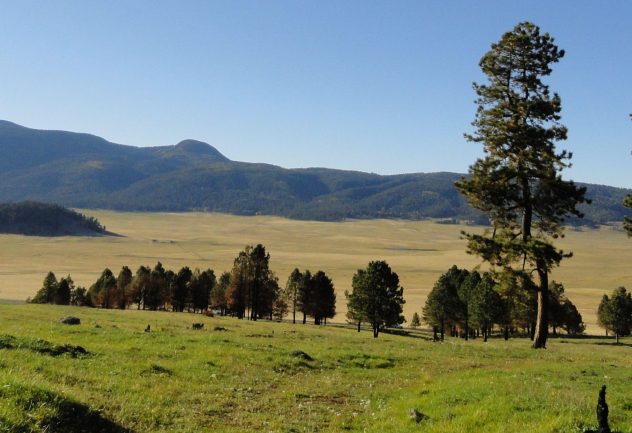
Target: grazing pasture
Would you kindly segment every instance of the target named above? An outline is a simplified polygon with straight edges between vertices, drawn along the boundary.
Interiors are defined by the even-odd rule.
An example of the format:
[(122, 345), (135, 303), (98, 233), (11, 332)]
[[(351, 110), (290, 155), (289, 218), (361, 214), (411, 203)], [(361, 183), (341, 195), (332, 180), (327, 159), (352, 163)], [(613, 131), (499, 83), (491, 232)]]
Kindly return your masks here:
[[(449, 338), (443, 343), (432, 343), (424, 332), (403, 336), (384, 334), (376, 340), (369, 331), (358, 333), (351, 328), (239, 320), (182, 313), (106, 310), (45, 305), (0, 305), (0, 431), (7, 433), (28, 432), (191, 432), (391, 432), (468, 433), (472, 432), (523, 433), (579, 432), (596, 425), (595, 408), (600, 385), (607, 384), (611, 425), (621, 432), (632, 432), (632, 398), (629, 385), (632, 368), (631, 339), (616, 347), (610, 339), (551, 339), (547, 350), (532, 350), (527, 339), (466, 341)], [(77, 316), (82, 324), (70, 326), (60, 323), (61, 317)], [(410, 416), (411, 410), (419, 411), (419, 424)], [(192, 329), (193, 322), (205, 324), (202, 329)]]
[[(88, 286), (93, 283), (105, 267), (110, 267), (116, 274), (122, 265), (128, 265), (134, 270), (141, 264), (153, 266), (157, 261), (176, 271), (183, 266), (211, 268), (218, 274), (229, 269), (236, 254), (247, 244), (263, 243), (271, 255), (271, 266), (283, 284), (294, 267), (315, 271), (321, 269), (332, 277), (338, 293), (338, 315), (335, 321), (343, 321), (345, 308), (344, 289), (350, 289), (352, 274), (372, 260), (385, 260), (400, 277), (406, 301), (403, 311), (409, 321), (414, 311), (420, 311), (426, 296), (436, 279), (453, 264), (469, 268), (481, 263), (478, 259), (465, 253), (465, 242), (459, 238), (463, 226), (421, 221), (389, 220), (357, 220), (341, 222), (300, 221), (268, 216), (246, 217), (204, 213), (127, 213), (107, 211), (81, 211), (99, 219), (108, 229), (122, 237), (30, 237), (0, 234), (0, 300), (23, 300), (35, 294), (47, 272), (51, 269), (59, 277), (70, 273), (77, 284)], [(622, 232), (611, 227), (597, 229), (568, 229), (566, 239), (559, 241), (560, 247), (574, 252), (574, 257), (563, 262), (561, 268), (554, 271), (553, 277), (563, 282), (570, 298), (577, 305), (587, 324), (588, 333), (602, 333), (596, 325), (596, 310), (602, 295), (620, 285), (632, 285), (632, 242)]]

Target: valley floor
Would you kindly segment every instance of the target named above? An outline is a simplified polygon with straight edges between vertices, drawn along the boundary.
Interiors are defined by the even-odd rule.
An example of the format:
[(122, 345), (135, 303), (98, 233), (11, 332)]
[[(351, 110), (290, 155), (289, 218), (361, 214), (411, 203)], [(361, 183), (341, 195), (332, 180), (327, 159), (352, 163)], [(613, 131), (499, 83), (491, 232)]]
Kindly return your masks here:
[[(400, 278), (406, 301), (404, 312), (409, 322), (414, 312), (420, 312), (426, 296), (439, 276), (454, 264), (466, 269), (480, 265), (478, 258), (465, 254), (465, 241), (460, 238), (460, 230), (482, 232), (482, 227), (439, 224), (429, 221), (381, 220), (362, 220), (339, 222), (299, 221), (267, 216), (245, 217), (207, 213), (130, 213), (106, 211), (81, 211), (97, 218), (109, 229), (122, 237), (63, 237), (55, 238), (0, 235), (0, 300), (23, 300), (36, 294), (48, 270), (60, 277), (71, 274), (76, 284), (89, 287), (107, 266), (117, 274), (122, 265), (128, 265), (134, 271), (141, 265), (153, 266), (159, 260), (168, 268), (177, 270), (184, 266), (214, 269), (217, 275), (231, 268), (235, 256), (248, 244), (262, 243), (271, 255), (271, 268), (277, 273), (282, 286), (294, 267), (315, 271), (322, 270), (332, 277), (338, 296), (338, 321), (343, 321), (346, 309), (344, 291), (350, 289), (352, 276), (357, 269), (364, 268), (370, 260), (386, 260)], [(562, 282), (570, 299), (577, 305), (591, 334), (603, 334), (603, 330), (596, 325), (596, 311), (602, 295), (621, 285), (632, 286), (632, 242), (625, 234), (609, 227), (599, 229), (567, 230), (567, 237), (558, 242), (563, 249), (575, 253), (572, 258), (563, 261), (562, 267), (554, 271), (553, 278)]]

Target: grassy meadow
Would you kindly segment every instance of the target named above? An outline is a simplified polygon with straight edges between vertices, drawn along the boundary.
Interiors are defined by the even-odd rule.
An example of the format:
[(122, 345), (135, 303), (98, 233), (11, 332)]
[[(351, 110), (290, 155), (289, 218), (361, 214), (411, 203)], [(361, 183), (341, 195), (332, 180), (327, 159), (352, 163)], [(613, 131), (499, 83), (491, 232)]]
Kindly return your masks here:
[[(232, 318), (211, 318), (185, 313), (105, 310), (44, 305), (0, 305), (0, 431), (4, 433), (155, 432), (404, 432), (573, 433), (595, 426), (595, 406), (600, 385), (607, 384), (611, 425), (621, 432), (632, 432), (632, 397), (629, 385), (632, 375), (631, 339), (618, 346), (605, 339), (552, 339), (547, 350), (531, 350), (527, 339), (466, 341), (448, 338), (445, 343), (432, 343), (423, 332), (409, 336), (382, 334), (376, 341), (368, 331), (357, 333), (353, 329), (328, 326), (242, 321)], [(59, 324), (59, 319), (70, 314), (81, 318), (81, 326)], [(418, 425), (408, 414), (413, 407), (425, 415)], [(202, 331), (190, 329), (193, 321), (205, 324)], [(143, 332), (148, 323), (153, 331)]]
[[(95, 216), (112, 231), (122, 237), (63, 237), (55, 238), (0, 235), (0, 300), (23, 300), (35, 294), (48, 270), (52, 270), (59, 277), (70, 273), (77, 284), (87, 286), (93, 283), (104, 267), (110, 267), (116, 274), (122, 265), (128, 265), (134, 270), (141, 264), (153, 266), (159, 260), (168, 268), (176, 270), (185, 265), (202, 268), (211, 267), (218, 274), (229, 269), (235, 256), (247, 244), (263, 243), (271, 254), (271, 265), (283, 285), (293, 267), (315, 271), (321, 269), (332, 277), (338, 293), (338, 321), (343, 321), (345, 308), (344, 289), (350, 289), (352, 274), (371, 260), (385, 259), (399, 275), (407, 302), (403, 311), (409, 320), (414, 311), (420, 311), (426, 296), (438, 276), (454, 264), (468, 268), (480, 264), (478, 259), (465, 253), (465, 242), (459, 238), (461, 229), (482, 231), (482, 228), (437, 224), (429, 221), (367, 220), (336, 222), (298, 221), (266, 216), (247, 217), (202, 213), (126, 213), (106, 211), (84, 211), (89, 215)], [(563, 247), (574, 252), (574, 257), (566, 261), (552, 276), (565, 284), (569, 297), (577, 304), (591, 333), (603, 332), (596, 326), (596, 309), (603, 293), (608, 292), (620, 285), (632, 285), (632, 242), (623, 233), (612, 228), (602, 228), (597, 230), (568, 230), (566, 238), (560, 242)]]

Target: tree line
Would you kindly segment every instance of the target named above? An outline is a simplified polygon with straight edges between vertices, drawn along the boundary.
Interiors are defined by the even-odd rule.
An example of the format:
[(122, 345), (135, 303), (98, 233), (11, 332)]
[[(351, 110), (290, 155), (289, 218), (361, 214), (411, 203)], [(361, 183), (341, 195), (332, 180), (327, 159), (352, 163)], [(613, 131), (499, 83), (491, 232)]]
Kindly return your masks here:
[[(298, 320), (305, 324), (310, 316), (316, 325), (324, 324), (336, 315), (336, 294), (332, 279), (322, 270), (313, 273), (308, 270), (302, 271), (296, 268), (290, 274), (284, 287), (279, 287), (278, 278), (269, 266), (270, 256), (262, 244), (248, 246), (234, 258), (232, 270), (222, 273), (218, 279), (212, 269), (201, 270), (184, 267), (177, 272), (165, 269), (160, 261), (152, 268), (140, 266), (134, 274), (128, 266), (123, 266), (116, 277), (109, 268), (104, 269), (98, 278), (88, 289), (76, 286), (70, 275), (58, 280), (53, 271), (47, 274), (40, 289), (29, 302), (119, 309), (130, 308), (179, 312), (207, 313), (211, 311), (243, 319), (256, 320), (263, 318), (281, 320), (291, 314), (293, 324)], [(373, 261), (364, 269), (358, 269), (352, 279), (352, 292), (344, 292), (347, 299), (348, 319), (357, 325), (359, 332), (363, 323), (370, 323), (375, 338), (384, 327), (399, 325), (405, 321), (402, 311), (403, 300), (403, 289), (399, 284), (399, 278), (384, 261)]]
[[(423, 321), (433, 328), (434, 339), (443, 340), (446, 332), (453, 336), (460, 336), (466, 339), (482, 335), (484, 342), (498, 325), (506, 338), (522, 330), (533, 338), (537, 316), (537, 303), (536, 290), (529, 286), (531, 280), (522, 281), (502, 275), (504, 281), (496, 281), (492, 272), (470, 271), (453, 266), (437, 280), (428, 296), (422, 311)], [(582, 317), (576, 307), (564, 294), (564, 285), (552, 281), (548, 297), (549, 325), (555, 335), (560, 327), (569, 335), (583, 334), (585, 328)], [(418, 327), (419, 318), (415, 321)]]
[(270, 256), (262, 244), (254, 246), (247, 246), (234, 260), (232, 269), (221, 274), (218, 279), (213, 269), (191, 269), (186, 266), (176, 271), (165, 269), (160, 261), (152, 268), (142, 265), (134, 272), (127, 266), (123, 266), (116, 276), (109, 268), (104, 269), (95, 282), (88, 288), (76, 286), (70, 275), (58, 280), (53, 272), (49, 272), (44, 279), (42, 286), (30, 302), (121, 309), (133, 308), (147, 310), (204, 313), (215, 311), (220, 314), (255, 320), (262, 318), (281, 319), (291, 310), (295, 318), (297, 312), (303, 314), (303, 324), (309, 315), (318, 325), (335, 316), (335, 289), (332, 281), (322, 270), (313, 274), (308, 270), (301, 273), (297, 268), (292, 272), (285, 287), (280, 288), (276, 274), (269, 269)]

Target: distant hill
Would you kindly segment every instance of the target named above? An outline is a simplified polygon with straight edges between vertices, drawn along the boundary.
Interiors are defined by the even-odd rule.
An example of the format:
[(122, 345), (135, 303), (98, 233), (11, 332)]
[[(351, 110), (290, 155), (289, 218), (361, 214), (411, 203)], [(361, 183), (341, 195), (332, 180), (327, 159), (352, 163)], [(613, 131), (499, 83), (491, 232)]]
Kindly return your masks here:
[[(348, 218), (399, 218), (412, 219), (435, 218), (483, 222), (484, 218), (469, 206), (452, 184), (463, 175), (455, 173), (422, 173), (385, 176), (360, 172), (319, 168), (287, 169), (276, 166), (231, 161), (209, 144), (193, 140), (186, 140), (172, 146), (140, 148), (112, 143), (96, 136), (62, 131), (46, 131), (27, 128), (5, 121), (0, 122), (0, 201), (36, 200), (59, 203), (70, 207), (125, 210), (166, 211), (204, 210), (244, 215), (264, 214), (315, 220), (338, 220)], [(586, 217), (581, 224), (600, 224), (622, 220), (626, 210), (620, 205), (629, 190), (597, 185), (586, 185), (593, 205), (583, 207)]]
[(21, 202), (19, 203), (6, 203), (0, 204), (0, 233), (45, 236), (62, 236), (75, 235), (88, 236), (111, 235), (95, 218), (86, 216), (58, 205), (34, 202)]

